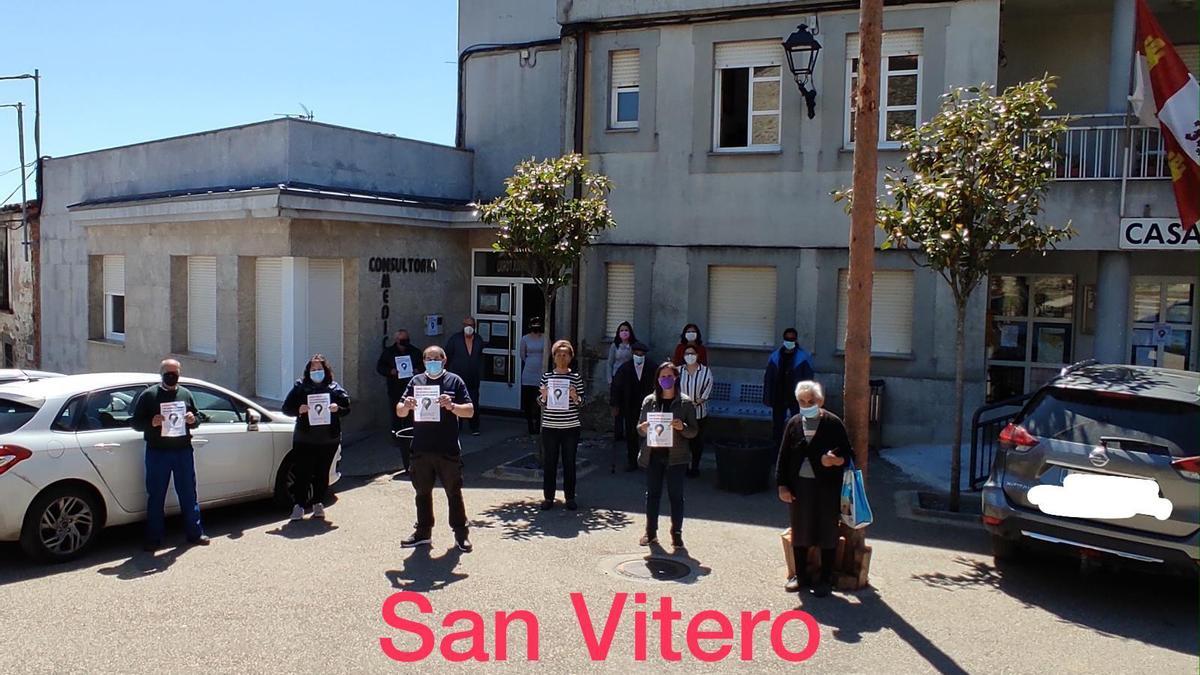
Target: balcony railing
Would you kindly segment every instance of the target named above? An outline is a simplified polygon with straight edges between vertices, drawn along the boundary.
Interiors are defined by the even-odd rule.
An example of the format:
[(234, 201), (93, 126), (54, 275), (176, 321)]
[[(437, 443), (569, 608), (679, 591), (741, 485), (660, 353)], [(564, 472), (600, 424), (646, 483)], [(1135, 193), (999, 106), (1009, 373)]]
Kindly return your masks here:
[(1060, 180), (1120, 180), (1123, 175), (1129, 180), (1161, 179), (1169, 177), (1164, 143), (1159, 128), (1127, 124), (1125, 116), (1118, 114), (1069, 115), (1069, 128), (1055, 140), (1056, 160), (1056, 177)]

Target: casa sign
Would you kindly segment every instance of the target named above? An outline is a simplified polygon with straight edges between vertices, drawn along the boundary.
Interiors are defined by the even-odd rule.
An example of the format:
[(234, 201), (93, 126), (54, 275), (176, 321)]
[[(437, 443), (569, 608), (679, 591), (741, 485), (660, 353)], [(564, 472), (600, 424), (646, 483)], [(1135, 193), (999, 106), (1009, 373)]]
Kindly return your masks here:
[(1120, 235), (1119, 248), (1129, 250), (1163, 250), (1200, 251), (1200, 224), (1186, 232), (1178, 219), (1146, 218), (1123, 218), (1120, 222)]

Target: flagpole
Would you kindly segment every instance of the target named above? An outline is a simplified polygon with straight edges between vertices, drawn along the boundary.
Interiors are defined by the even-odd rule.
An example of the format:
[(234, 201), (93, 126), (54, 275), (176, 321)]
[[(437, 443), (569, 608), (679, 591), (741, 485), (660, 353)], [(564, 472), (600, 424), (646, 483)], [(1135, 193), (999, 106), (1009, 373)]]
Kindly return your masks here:
[(1121, 182), (1118, 221), (1126, 216), (1127, 196), (1127, 185), (1131, 163), (1132, 151), (1131, 99), (1136, 83), (1138, 60), (1137, 31), (1137, 19), (1135, 10), (1135, 17), (1130, 28), (1133, 35), (1130, 43), (1132, 47), (1129, 57), (1127, 95), (1123, 109), (1124, 127), (1124, 152)]

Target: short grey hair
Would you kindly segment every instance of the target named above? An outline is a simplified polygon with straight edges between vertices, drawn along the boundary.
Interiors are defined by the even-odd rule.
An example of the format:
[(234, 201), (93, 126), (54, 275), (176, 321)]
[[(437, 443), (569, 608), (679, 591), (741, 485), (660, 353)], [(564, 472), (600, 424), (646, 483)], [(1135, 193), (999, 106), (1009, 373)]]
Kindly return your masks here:
[(817, 401), (818, 405), (822, 405), (825, 401), (825, 399), (822, 386), (818, 382), (811, 380), (805, 380), (797, 383), (795, 390), (795, 397), (798, 401), (802, 394), (811, 393)]

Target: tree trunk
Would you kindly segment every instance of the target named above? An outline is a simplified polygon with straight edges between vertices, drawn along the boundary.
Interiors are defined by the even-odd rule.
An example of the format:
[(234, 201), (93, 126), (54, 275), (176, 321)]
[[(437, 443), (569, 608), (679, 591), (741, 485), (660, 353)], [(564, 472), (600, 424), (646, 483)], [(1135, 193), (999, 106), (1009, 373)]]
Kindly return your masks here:
[(967, 298), (958, 298), (956, 302), (956, 310), (955, 399), (954, 438), (952, 446), (951, 466), (950, 511), (959, 512), (960, 500), (961, 448), (962, 442), (964, 393), (965, 347), (965, 318)]
[(549, 372), (551, 360), (550, 347), (553, 341), (554, 329), (553, 321), (554, 319), (554, 303), (553, 298), (556, 293), (557, 288), (549, 286), (543, 286), (541, 290), (544, 298), (543, 325), (544, 347), (541, 361), (542, 373)]
[[(871, 314), (876, 223), (878, 120), (878, 94), (880, 67), (882, 0), (862, 0), (859, 26), (860, 46), (853, 168), (853, 196), (849, 250), (847, 334), (845, 348), (844, 413), (857, 467), (866, 475), (868, 460), (869, 428), (869, 387)], [(862, 588), (868, 584), (870, 549), (865, 542), (865, 529), (854, 530), (841, 526), (842, 535), (845, 539), (844, 553), (838, 561), (838, 587), (848, 590)]]

